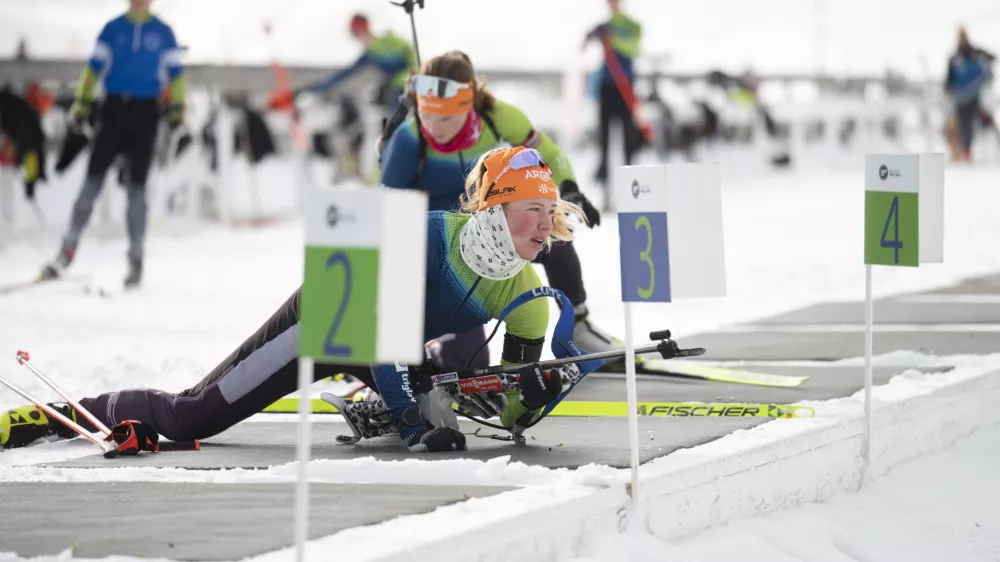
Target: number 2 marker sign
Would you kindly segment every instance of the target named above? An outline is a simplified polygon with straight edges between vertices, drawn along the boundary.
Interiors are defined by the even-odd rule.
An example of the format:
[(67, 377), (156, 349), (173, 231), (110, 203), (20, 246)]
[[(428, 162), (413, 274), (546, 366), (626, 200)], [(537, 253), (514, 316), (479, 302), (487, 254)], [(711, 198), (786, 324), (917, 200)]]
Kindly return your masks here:
[(305, 274), (300, 303), (300, 356), (328, 363), (361, 364), (403, 361), (420, 363), (423, 357), (424, 275), (402, 275), (398, 272), (425, 271), (427, 216), (427, 198), (423, 192), (382, 188), (338, 188), (313, 190), (306, 194), (305, 215), (306, 231)]

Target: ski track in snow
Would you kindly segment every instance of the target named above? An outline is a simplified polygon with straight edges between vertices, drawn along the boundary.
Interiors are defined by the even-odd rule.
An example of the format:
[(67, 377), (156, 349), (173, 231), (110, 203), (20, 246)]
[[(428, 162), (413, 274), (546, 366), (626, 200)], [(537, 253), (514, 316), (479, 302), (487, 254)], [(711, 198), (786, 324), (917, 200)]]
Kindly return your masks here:
[[(502, 456), (486, 461), (468, 459), (454, 460), (438, 460), (417, 457), (400, 461), (384, 461), (370, 456), (347, 460), (318, 459), (311, 461), (308, 474), (310, 481), (334, 483), (374, 483), (397, 484), (524, 486), (540, 485), (586, 485), (603, 487), (628, 480), (628, 471), (600, 465), (588, 465), (574, 470), (549, 468), (510, 461), (510, 456)], [(177, 468), (119, 467), (78, 469), (45, 467), (37, 465), (95, 454), (94, 445), (81, 439), (40, 444), (0, 453), (0, 482), (88, 482), (115, 481), (230, 483), (293, 482), (297, 476), (295, 462), (263, 469), (190, 470)], [(816, 417), (787, 420), (776, 420), (745, 430), (739, 430), (714, 441), (655, 459), (643, 465), (643, 470), (649, 472), (672, 470), (713, 457), (787, 438), (792, 435), (863, 416), (863, 390), (853, 396), (825, 401), (801, 401), (795, 403), (811, 406), (816, 410)], [(911, 369), (891, 379), (889, 384), (873, 387), (873, 408), (905, 399), (996, 370), (1000, 364), (1000, 354), (948, 362), (959, 367), (946, 373), (924, 373)], [(668, 431), (672, 418), (663, 418), (664, 431)]]

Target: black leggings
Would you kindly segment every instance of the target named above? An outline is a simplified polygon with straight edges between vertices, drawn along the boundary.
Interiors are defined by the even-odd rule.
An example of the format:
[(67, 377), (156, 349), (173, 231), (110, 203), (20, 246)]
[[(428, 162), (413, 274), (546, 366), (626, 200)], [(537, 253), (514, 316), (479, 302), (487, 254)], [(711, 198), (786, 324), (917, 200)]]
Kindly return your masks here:
[(624, 161), (626, 165), (631, 164), (635, 155), (642, 143), (642, 133), (636, 125), (631, 111), (616, 84), (606, 82), (601, 84), (599, 96), (599, 117), (600, 169), (606, 176), (608, 167), (608, 156), (610, 137), (610, 128), (611, 122), (616, 120), (621, 123), (623, 136), (624, 150)]
[[(573, 305), (577, 306), (586, 302), (587, 295), (583, 283), (580, 261), (572, 242), (555, 242), (549, 250), (541, 252), (533, 262), (543, 265), (550, 286), (563, 292)], [(480, 326), (463, 333), (455, 334), (454, 338), (443, 342), (439, 350), (432, 351), (432, 357), (436, 363), (446, 368), (455, 369), (470, 367), (480, 368), (488, 366), (490, 362), (489, 348), (484, 348), (476, 353), (486, 340), (486, 326)]]
[(86, 179), (74, 204), (69, 226), (63, 238), (63, 249), (75, 249), (92, 214), (94, 206), (102, 189), (106, 173), (117, 155), (122, 154), (127, 157), (128, 165), (127, 197), (128, 205), (126, 216), (127, 230), (130, 242), (129, 256), (137, 261), (143, 259), (148, 211), (146, 184), (154, 150), (159, 117), (157, 101), (153, 99), (128, 100), (112, 94), (101, 107), (101, 118), (88, 165)]
[(976, 120), (980, 117), (980, 102), (977, 97), (974, 101), (961, 105), (957, 106), (956, 111), (959, 127), (959, 136), (963, 148), (967, 151), (971, 149), (976, 124)]
[[(269, 320), (195, 386), (176, 394), (152, 389), (135, 389), (113, 392), (81, 400), (79, 404), (109, 427), (126, 420), (136, 420), (148, 423), (160, 434), (171, 440), (203, 439), (218, 434), (296, 390), (298, 386), (299, 310), (300, 291), (296, 291)], [(369, 367), (364, 365), (336, 365), (315, 363), (314, 380), (320, 380), (339, 373), (349, 374), (375, 388)]]

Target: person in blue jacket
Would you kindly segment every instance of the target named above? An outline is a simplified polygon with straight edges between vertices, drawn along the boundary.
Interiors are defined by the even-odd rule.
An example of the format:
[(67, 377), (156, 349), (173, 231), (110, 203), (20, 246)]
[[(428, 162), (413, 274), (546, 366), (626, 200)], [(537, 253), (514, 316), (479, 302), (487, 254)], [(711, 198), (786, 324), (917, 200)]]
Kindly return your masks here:
[(945, 88), (947, 94), (952, 98), (959, 127), (961, 144), (963, 152), (962, 158), (967, 161), (971, 160), (971, 146), (974, 135), (975, 121), (980, 114), (982, 90), (992, 77), (991, 66), (995, 60), (995, 56), (971, 44), (964, 28), (959, 30), (958, 48), (949, 60)]
[(101, 190), (106, 173), (117, 155), (123, 153), (128, 162), (126, 223), (130, 244), (128, 251), (128, 273), (124, 281), (126, 288), (135, 288), (141, 283), (147, 219), (146, 183), (154, 149), (161, 112), (160, 101), (166, 87), (169, 101), (167, 111), (169, 127), (175, 128), (182, 123), (185, 98), (185, 80), (179, 47), (171, 27), (150, 13), (151, 0), (130, 0), (128, 12), (108, 22), (99, 34), (94, 51), (83, 70), (70, 111), (71, 127), (79, 129), (89, 116), (98, 82), (102, 82), (106, 100), (101, 104), (99, 123), (92, 147), (85, 180), (73, 208), (69, 227), (64, 236), (57, 258), (43, 268), (39, 280), (56, 279), (74, 260), (81, 236), (91, 216), (94, 204)]

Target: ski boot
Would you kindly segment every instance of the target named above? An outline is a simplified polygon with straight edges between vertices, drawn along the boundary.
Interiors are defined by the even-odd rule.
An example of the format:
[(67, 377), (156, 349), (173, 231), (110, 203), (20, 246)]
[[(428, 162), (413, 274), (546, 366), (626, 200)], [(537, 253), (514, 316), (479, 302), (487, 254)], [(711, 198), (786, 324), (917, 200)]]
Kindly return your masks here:
[[(0, 448), (14, 448), (27, 446), (38, 439), (56, 437), (66, 439), (77, 437), (78, 434), (58, 420), (49, 418), (42, 410), (32, 405), (15, 408), (0, 413)], [(76, 411), (67, 404), (54, 403), (49, 405), (65, 416), (86, 428), (90, 428), (90, 424), (77, 415)]]
[(45, 265), (38, 277), (38, 281), (46, 281), (59, 278), (64, 271), (69, 267), (75, 257), (75, 248), (63, 246), (55, 260)]
[(619, 350), (626, 346), (624, 341), (611, 335), (595, 326), (592, 321), (588, 319), (589, 315), (586, 305), (582, 304), (574, 307), (575, 319), (573, 340), (584, 353), (595, 353), (615, 350)]
[(124, 288), (127, 290), (138, 288), (141, 282), (143, 269), (142, 260), (129, 257), (128, 260), (129, 268), (128, 273), (124, 281)]

